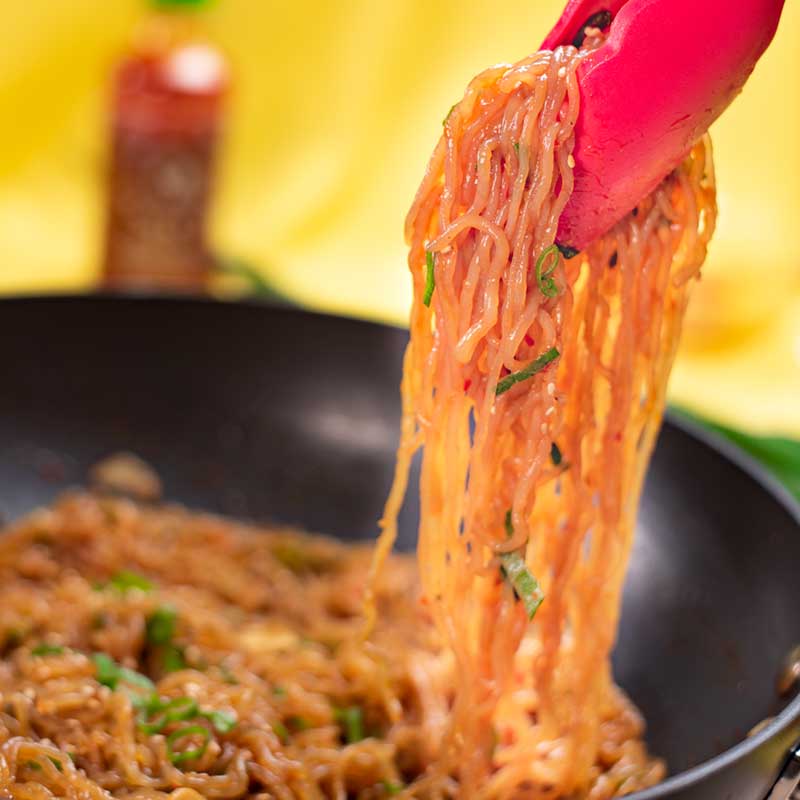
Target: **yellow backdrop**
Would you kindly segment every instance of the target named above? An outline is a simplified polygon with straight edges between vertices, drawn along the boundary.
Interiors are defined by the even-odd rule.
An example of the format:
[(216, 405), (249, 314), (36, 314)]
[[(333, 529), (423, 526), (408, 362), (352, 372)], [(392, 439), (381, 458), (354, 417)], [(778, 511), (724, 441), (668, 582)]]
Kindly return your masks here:
[[(402, 220), (440, 128), (441, 119), (473, 73), (490, 63), (518, 58), (535, 47), (563, 4), (550, 0), (221, 0), (206, 15), (209, 30), (226, 46), (236, 67), (237, 82), (213, 222), (216, 248), (258, 264), (279, 287), (309, 305), (382, 319), (404, 321), (409, 301), (409, 282), (405, 273)], [(776, 41), (741, 97), (715, 128), (721, 211), (720, 224), (673, 382), (673, 397), (735, 424), (800, 433), (800, 56), (800, 4), (789, 2)], [(0, 65), (0, 292), (87, 289), (96, 278), (102, 210), (103, 117), (107, 72), (142, 13), (142, 0), (0, 0), (5, 25)]]

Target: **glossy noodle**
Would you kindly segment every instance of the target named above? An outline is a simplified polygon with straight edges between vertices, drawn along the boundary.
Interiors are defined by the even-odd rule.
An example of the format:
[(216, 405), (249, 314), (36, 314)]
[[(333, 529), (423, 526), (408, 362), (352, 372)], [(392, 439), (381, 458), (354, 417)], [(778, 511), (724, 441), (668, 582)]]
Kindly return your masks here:
[(554, 245), (559, 216), (572, 190), (573, 128), (581, 106), (575, 74), (582, 53), (562, 48), (482, 72), (449, 115), (406, 223), (414, 298), (402, 388), (404, 413), (396, 477), (386, 508), (373, 576), (375, 586), (383, 579), (382, 561), (392, 545), (412, 454), (423, 448), (418, 561), (425, 602), (456, 661), (455, 699), (441, 753), (429, 774), (459, 777), (461, 797), (604, 798), (653, 784), (663, 776), (663, 766), (648, 756), (641, 741), (642, 725), (613, 682), (609, 664), (642, 481), (664, 409), (666, 383), (678, 342), (691, 281), (700, 270), (715, 221), (714, 179), (708, 140), (698, 143), (659, 188), (587, 252), (565, 259)]

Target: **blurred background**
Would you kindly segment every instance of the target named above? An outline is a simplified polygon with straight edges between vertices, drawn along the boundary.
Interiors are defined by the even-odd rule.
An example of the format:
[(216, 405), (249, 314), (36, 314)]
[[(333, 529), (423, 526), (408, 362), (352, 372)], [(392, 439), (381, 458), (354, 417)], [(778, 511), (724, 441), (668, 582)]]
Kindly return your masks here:
[[(154, 153), (130, 150), (130, 128), (159, 139), (146, 108), (133, 108), (118, 68), (127, 63), (138, 82), (144, 51), (151, 60), (177, 43), (203, 43), (206, 57), (189, 63), (188, 83), (207, 80), (206, 99), (184, 111), (212, 131), (192, 145), (187, 169), (200, 172), (198, 202), (206, 209), (211, 271), (234, 267), (258, 292), (271, 291), (310, 307), (398, 323), (405, 322), (411, 296), (402, 235), (403, 219), (441, 128), (441, 120), (473, 74), (491, 63), (518, 59), (536, 47), (563, 7), (561, 0), (318, 0), (306, 4), (281, 0), (150, 0), (28, 0), (24, 3), (0, 0), (5, 20), (0, 75), (0, 293), (91, 291), (115, 257), (105, 246), (110, 190), (123, 206), (143, 190), (130, 175), (148, 171)], [(713, 128), (721, 209), (719, 226), (694, 302), (671, 388), (672, 401), (720, 425), (783, 472), (800, 465), (791, 437), (800, 436), (800, 64), (800, 4), (788, 2), (775, 40), (741, 96)], [(170, 142), (180, 141), (180, 130), (169, 130)], [(186, 245), (204, 251), (204, 241)]]

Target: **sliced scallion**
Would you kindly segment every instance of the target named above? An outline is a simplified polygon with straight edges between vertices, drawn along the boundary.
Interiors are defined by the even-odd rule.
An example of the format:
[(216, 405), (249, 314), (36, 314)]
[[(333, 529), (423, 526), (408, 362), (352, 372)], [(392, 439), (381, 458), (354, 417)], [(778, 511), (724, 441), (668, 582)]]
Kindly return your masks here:
[(65, 648), (62, 646), (45, 643), (41, 643), (30, 651), (32, 656), (41, 657), (55, 655), (60, 655), (65, 652)]
[(124, 594), (132, 590), (138, 590), (146, 593), (151, 591), (154, 587), (152, 582), (140, 574), (127, 570), (122, 570), (111, 577), (108, 583), (109, 586)]
[(340, 723), (343, 729), (347, 743), (352, 744), (365, 739), (362, 708), (355, 706), (351, 706), (346, 708), (340, 708), (335, 710), (334, 715), (336, 721)]
[(283, 744), (287, 744), (289, 740), (289, 731), (287, 727), (280, 721), (276, 721), (272, 723), (272, 728), (275, 734), (276, 734)]
[(235, 715), (231, 713), (219, 710), (201, 712), (200, 716), (209, 720), (217, 732), (224, 734), (228, 733), (236, 727), (237, 719)]
[(149, 643), (155, 645), (165, 645), (171, 643), (175, 632), (177, 617), (177, 612), (173, 607), (165, 605), (157, 608), (148, 618), (146, 624), (146, 638)]
[(549, 350), (540, 356), (523, 369), (517, 372), (507, 375), (498, 382), (494, 393), (499, 396), (511, 389), (515, 384), (528, 379), (539, 372), (556, 359), (559, 355), (559, 351), (554, 347)]
[(551, 245), (544, 250), (537, 259), (535, 271), (538, 286), (543, 295), (549, 298), (555, 297), (559, 294), (559, 290), (552, 276), (560, 262), (559, 251), (557, 245)]
[(91, 657), (96, 669), (96, 678), (97, 682), (113, 690), (117, 688), (120, 683), (151, 691), (155, 689), (153, 682), (144, 675), (117, 664), (111, 657), (104, 653), (94, 653)]
[(424, 305), (429, 307), (432, 299), (433, 293), (435, 289), (435, 273), (434, 269), (435, 265), (435, 257), (433, 253), (429, 251), (426, 251), (426, 282), (423, 300)]
[(504, 521), (504, 525), (506, 533), (508, 538), (512, 537), (514, 533), (514, 528), (512, 518), (512, 510), (510, 507), (506, 512)]
[(533, 619), (544, 598), (543, 594), (537, 580), (530, 571), (520, 553), (514, 552), (501, 554), (502, 571), (504, 576), (509, 582), (514, 590), (516, 597), (523, 603), (529, 620)]
[[(166, 737), (167, 753), (170, 762), (175, 765), (188, 761), (194, 760), (200, 757), (205, 753), (211, 738), (211, 733), (204, 725), (189, 725), (174, 731)], [(182, 740), (191, 738), (193, 737), (201, 737), (202, 741), (198, 746), (189, 748), (181, 751), (176, 751), (173, 745)]]
[[(516, 597), (524, 603), (529, 620), (533, 618), (544, 597), (539, 586), (538, 582), (528, 569), (523, 558), (517, 551), (500, 555), (502, 576), (510, 582)], [(505, 527), (507, 535), (510, 539), (515, 533), (512, 518), (512, 510), (508, 509), (505, 516)]]

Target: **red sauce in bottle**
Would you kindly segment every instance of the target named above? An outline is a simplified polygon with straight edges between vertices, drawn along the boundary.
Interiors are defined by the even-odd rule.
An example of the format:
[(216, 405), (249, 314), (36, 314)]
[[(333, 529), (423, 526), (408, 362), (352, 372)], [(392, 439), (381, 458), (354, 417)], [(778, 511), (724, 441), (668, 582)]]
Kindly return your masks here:
[(206, 237), (206, 219), (213, 188), (214, 164), (222, 127), (225, 98), (229, 83), (226, 59), (216, 47), (193, 36), (188, 36), (173, 15), (159, 17), (140, 47), (120, 63), (115, 76), (111, 122), (111, 149), (108, 179), (108, 213), (103, 271), (104, 285), (114, 288), (204, 291), (214, 262)]

